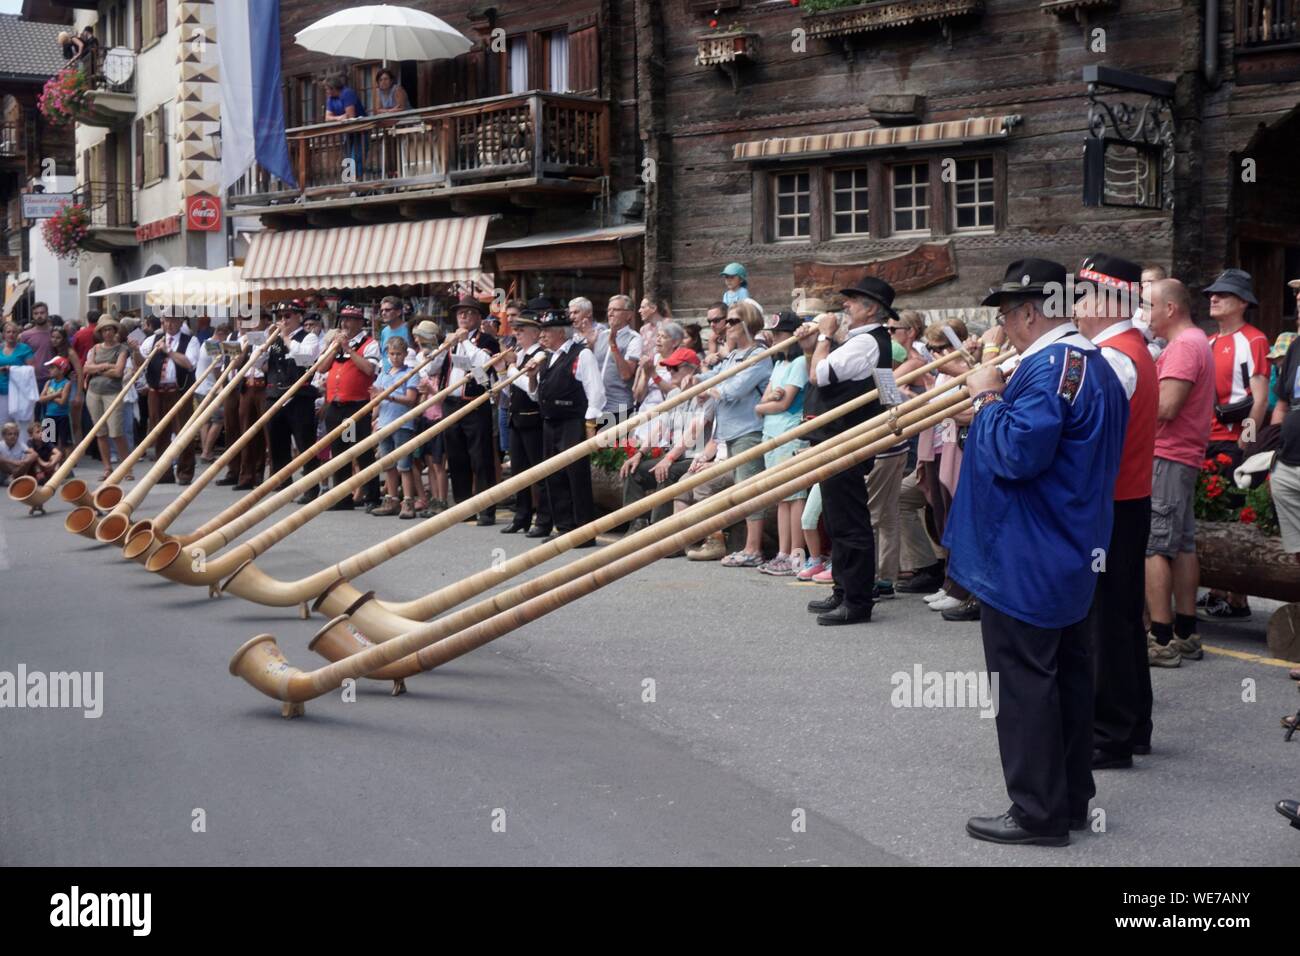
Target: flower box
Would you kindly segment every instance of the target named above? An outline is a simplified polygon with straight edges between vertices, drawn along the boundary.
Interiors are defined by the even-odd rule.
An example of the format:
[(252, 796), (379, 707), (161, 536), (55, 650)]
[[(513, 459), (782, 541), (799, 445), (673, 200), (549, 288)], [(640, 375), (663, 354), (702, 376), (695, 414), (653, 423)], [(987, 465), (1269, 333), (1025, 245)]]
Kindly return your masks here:
[(695, 60), (697, 65), (721, 65), (727, 63), (733, 63), (740, 59), (745, 58), (752, 60), (756, 58), (758, 39), (758, 34), (739, 30), (732, 30), (701, 35), (697, 37), (697, 56)]
[[(948, 33), (947, 20), (982, 12), (983, 0), (876, 0), (870, 3), (809, 10), (802, 15), (808, 37), (828, 39), (934, 21), (941, 22), (946, 37)], [(824, 7), (831, 4), (817, 4)]]

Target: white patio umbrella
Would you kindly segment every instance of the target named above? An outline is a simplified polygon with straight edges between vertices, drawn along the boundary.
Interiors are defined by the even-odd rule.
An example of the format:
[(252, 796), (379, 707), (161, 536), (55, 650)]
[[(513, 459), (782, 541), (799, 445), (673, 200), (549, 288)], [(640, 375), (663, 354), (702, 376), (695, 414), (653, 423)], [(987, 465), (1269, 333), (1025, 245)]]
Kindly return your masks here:
[(176, 267), (171, 269), (87, 294), (91, 297), (103, 297), (116, 294), (133, 295), (146, 294), (171, 283), (178, 282), (183, 274), (203, 273), (207, 270), (194, 267)]
[(350, 8), (330, 15), (312, 24), (295, 34), (295, 41), (307, 49), (317, 52), (360, 59), (405, 60), (425, 61), (452, 58), (469, 51), (473, 45), (471, 40), (433, 14), (404, 7), (382, 4)]

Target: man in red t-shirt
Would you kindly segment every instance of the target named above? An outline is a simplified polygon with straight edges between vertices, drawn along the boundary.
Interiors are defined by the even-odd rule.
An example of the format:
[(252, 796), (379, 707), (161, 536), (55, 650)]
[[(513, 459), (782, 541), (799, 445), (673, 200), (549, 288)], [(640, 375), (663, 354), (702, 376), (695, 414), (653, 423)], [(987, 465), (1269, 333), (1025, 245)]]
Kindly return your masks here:
[(88, 355), (95, 342), (95, 329), (97, 321), (102, 313), (97, 309), (92, 309), (87, 312), (85, 326), (77, 331), (72, 339), (71, 345), (84, 366)]
[[(1210, 314), (1218, 326), (1218, 332), (1209, 338), (1214, 358), (1216, 405), (1212, 416), (1210, 438), (1205, 457), (1219, 463), (1221, 473), (1232, 487), (1232, 473), (1246, 456), (1253, 453), (1268, 410), (1269, 342), (1264, 333), (1244, 320), (1247, 308), (1258, 305), (1249, 273), (1236, 269), (1227, 269), (1203, 292), (1210, 299)], [(1214, 620), (1236, 620), (1251, 617), (1245, 596), (1211, 591), (1199, 605), (1205, 617)]]

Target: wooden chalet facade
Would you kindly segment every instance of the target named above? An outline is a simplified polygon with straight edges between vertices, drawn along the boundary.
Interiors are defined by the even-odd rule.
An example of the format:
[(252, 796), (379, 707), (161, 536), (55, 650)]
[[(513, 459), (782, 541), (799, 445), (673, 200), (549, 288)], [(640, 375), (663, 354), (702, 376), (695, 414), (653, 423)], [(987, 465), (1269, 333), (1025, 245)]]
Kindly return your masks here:
[[(469, 6), (449, 0), (416, 0), (406, 4), (436, 14), (475, 42), (472, 51), (449, 61), (389, 63), (410, 99), (410, 111), (375, 116), (376, 74), (382, 64), (318, 55), (295, 44), (293, 34), (329, 13), (352, 6), (335, 0), (281, 0), (282, 59), (289, 147), (298, 183), (293, 189), (256, 167), (231, 191), (231, 213), (258, 217), (269, 230), (299, 230), (488, 215), (482, 264), (500, 289), (514, 287), (517, 295), (590, 296), (602, 306), (608, 295), (642, 288), (638, 134), (634, 78), (635, 46), (630, 15), (616, 0), (598, 0)], [(371, 115), (353, 122), (325, 122), (325, 75), (341, 70)]]
[[(1218, 11), (1216, 66), (1206, 64), (1205, 0), (902, 0), (834, 7), (834, 0), (666, 0), (659, 37), (664, 74), (642, 112), (648, 154), (662, 157), (647, 207), (647, 274), (679, 309), (702, 309), (722, 292), (718, 271), (731, 260), (747, 265), (752, 293), (769, 310), (786, 306), (796, 287), (824, 292), (868, 270), (895, 282), (903, 305), (929, 309), (970, 309), (1013, 259), (1036, 254), (1071, 264), (1102, 248), (1145, 263), (1162, 264), (1196, 287), (1227, 265), (1241, 265), (1256, 274), (1264, 330), (1275, 334), (1294, 311), (1284, 280), (1300, 276), (1300, 25), (1297, 1), (1209, 0)], [(1094, 194), (1095, 205), (1084, 205), (1085, 180)], [(1257, 161), (1243, 180), (1243, 160)], [(1099, 141), (1088, 148), (1091, 121)]]

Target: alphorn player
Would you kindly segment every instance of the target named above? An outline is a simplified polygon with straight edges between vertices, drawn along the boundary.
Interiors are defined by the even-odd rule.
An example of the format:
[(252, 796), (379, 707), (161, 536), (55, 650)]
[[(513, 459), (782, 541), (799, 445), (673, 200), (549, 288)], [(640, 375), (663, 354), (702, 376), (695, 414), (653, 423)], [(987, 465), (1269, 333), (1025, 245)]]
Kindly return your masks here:
[[(497, 339), (481, 328), (488, 310), (486, 306), (471, 294), (462, 297), (451, 311), (458, 328), (466, 331), (467, 336), (453, 348), (438, 385), (438, 390), (469, 379), (462, 388), (444, 400), (444, 415), (450, 415), (491, 388), (494, 373), (486, 363), (500, 351)], [(485, 402), (468, 415), (448, 427), (443, 434), (453, 495), (458, 503), (486, 491), (494, 484), (496, 472), (496, 453), (493, 445), (491, 405)], [(495, 506), (490, 505), (477, 515), (478, 526), (492, 526), (495, 522)]]
[[(539, 404), (542, 420), (542, 458), (547, 459), (580, 443), (595, 434), (605, 403), (601, 372), (593, 354), (581, 337), (572, 334), (571, 320), (563, 309), (555, 308), (544, 298), (529, 302), (530, 309), (539, 316), (542, 346), (551, 354), (545, 359), (534, 358), (528, 366), (528, 394)], [(564, 534), (595, 520), (589, 458), (583, 457), (547, 477), (546, 486), (555, 532)], [(589, 539), (576, 547), (594, 547), (597, 541)]]
[[(528, 376), (520, 376), (511, 385), (509, 399), (509, 436), (511, 469), (513, 474), (519, 474), (542, 462), (542, 416), (537, 402), (528, 393)], [(506, 534), (525, 532), (529, 538), (546, 538), (553, 529), (549, 500), (544, 482), (538, 482), (516, 493), (514, 519), (501, 531)], [(539, 343), (540, 325), (536, 314), (527, 308), (510, 321), (516, 337), (516, 368), (525, 368), (530, 361), (546, 355)]]
[[(340, 311), (340, 328), (334, 331), (325, 348), (334, 350), (334, 358), (327, 370), (324, 421), (326, 431), (331, 431), (359, 410), (369, 401), (371, 384), (379, 372), (381, 360), (379, 343), (367, 333), (364, 312), (358, 306), (346, 305)], [(345, 453), (351, 443), (363, 440), (371, 435), (371, 416), (364, 415), (354, 420), (352, 429), (346, 429), (331, 444), (331, 455), (338, 456)], [(380, 482), (378, 475), (365, 485), (364, 495), (368, 511), (380, 504)], [(370, 449), (361, 453), (351, 462), (354, 469), (363, 470), (374, 461), (374, 451)], [(357, 504), (349, 494), (333, 505), (330, 510), (353, 510)], [(333, 473), (333, 488), (351, 478), (352, 469), (342, 468)]]
[(1157, 372), (1144, 336), (1131, 320), (1139, 305), (1142, 266), (1134, 262), (1102, 253), (1086, 257), (1076, 275), (1076, 314), (1080, 331), (1100, 348), (1128, 396), (1129, 414), (1119, 473), (1113, 489), (1113, 524), (1104, 570), (1099, 574), (1090, 620), (1095, 661), (1093, 770), (1131, 768), (1133, 752), (1149, 747), (1151, 735), (1152, 695), (1145, 623), (1145, 553), (1150, 530), (1155, 436), (1159, 397)]
[[(304, 304), (296, 299), (282, 306), (276, 318), (281, 336), (268, 347), (266, 365), (267, 399), (273, 403), (281, 398), (317, 359), (321, 350), (320, 338), (303, 327)], [(298, 390), (273, 416), (266, 427), (273, 475), (285, 467), (293, 457), (293, 445), (300, 454), (315, 443), (316, 437), (315, 403), (318, 392), (310, 383)], [(319, 496), (319, 485), (314, 485), (296, 500), (298, 504), (306, 504)], [(315, 468), (315, 459), (311, 459), (303, 466), (304, 477)]]
[[(256, 318), (241, 323), (245, 326), (238, 339), (242, 348), (246, 369), (239, 390), (237, 435), (241, 436), (249, 432), (264, 412), (267, 405), (267, 353), (263, 352), (255, 361), (251, 354), (261, 343), (270, 325), (269, 313), (259, 312)], [(264, 481), (267, 452), (266, 431), (263, 427), (260, 433), (245, 445), (240, 454), (238, 482), (232, 487), (234, 491), (250, 490)]]
[[(143, 361), (143, 356), (151, 355), (144, 376), (148, 387), (147, 404), (150, 423), (158, 423), (177, 402), (194, 381), (194, 371), (198, 363), (201, 345), (198, 338), (182, 331), (183, 319), (175, 314), (162, 317), (162, 328), (143, 342), (135, 354), (136, 361)], [(189, 442), (174, 465), (175, 478), (170, 471), (159, 479), (158, 484), (177, 483), (187, 486), (193, 479), (195, 464), (194, 442)], [(164, 455), (188, 419), (191, 409), (182, 409), (171, 421), (165, 433), (154, 446), (154, 461)], [(163, 348), (154, 352), (155, 344), (161, 342)]]
[[(877, 368), (893, 368), (891, 334), (881, 322), (885, 317), (899, 318), (892, 305), (896, 290), (883, 280), (868, 275), (852, 287), (840, 290), (849, 320), (848, 338), (838, 347), (833, 339), (838, 323), (834, 314), (823, 314), (817, 322), (804, 324), (795, 335), (802, 341), (814, 336), (817, 342), (809, 362), (809, 391), (803, 412), (807, 420), (875, 389)], [(870, 622), (873, 613), (875, 574), (875, 541), (869, 513), (866, 479), (873, 462), (869, 460), (846, 468), (821, 482), (823, 512), (831, 537), (833, 588), (831, 596), (808, 603), (808, 610), (817, 614), (817, 624), (831, 626)], [(820, 443), (883, 412), (883, 407), (877, 399), (814, 431), (809, 437)]]
[(1069, 320), (1064, 265), (1029, 257), (1010, 264), (1003, 281), (981, 304), (998, 308), (997, 320), (1022, 359), (1008, 383), (995, 365), (980, 366), (966, 382), (975, 410), (943, 542), (950, 552), (948, 575), (980, 599), (982, 633), (988, 671), (1000, 675), (995, 723), (1011, 809), (997, 816), (971, 818), (965, 826), (971, 838), (1005, 844), (1068, 845), (1070, 829), (1085, 829), (1089, 802), (1095, 793), (1091, 768), (1093, 687), (1087, 618), (1111, 535), (1113, 491), (1129, 412), (1124, 389), (1099, 351)]

